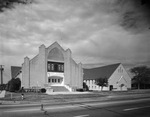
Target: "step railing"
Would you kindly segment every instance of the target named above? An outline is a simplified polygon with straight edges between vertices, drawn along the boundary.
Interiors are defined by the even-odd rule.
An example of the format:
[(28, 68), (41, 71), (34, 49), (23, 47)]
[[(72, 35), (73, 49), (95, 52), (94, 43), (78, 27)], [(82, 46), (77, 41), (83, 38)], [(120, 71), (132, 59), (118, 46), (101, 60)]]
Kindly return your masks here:
[(72, 92), (72, 88), (68, 85), (64, 85), (66, 89), (67, 88), (70, 92)]

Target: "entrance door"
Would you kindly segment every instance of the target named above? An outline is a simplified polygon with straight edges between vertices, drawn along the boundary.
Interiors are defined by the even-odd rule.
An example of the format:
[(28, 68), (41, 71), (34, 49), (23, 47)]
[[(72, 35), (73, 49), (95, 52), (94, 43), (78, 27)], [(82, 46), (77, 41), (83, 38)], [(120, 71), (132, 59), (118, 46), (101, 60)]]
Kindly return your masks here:
[(112, 91), (113, 89), (113, 85), (110, 85), (109, 90)]

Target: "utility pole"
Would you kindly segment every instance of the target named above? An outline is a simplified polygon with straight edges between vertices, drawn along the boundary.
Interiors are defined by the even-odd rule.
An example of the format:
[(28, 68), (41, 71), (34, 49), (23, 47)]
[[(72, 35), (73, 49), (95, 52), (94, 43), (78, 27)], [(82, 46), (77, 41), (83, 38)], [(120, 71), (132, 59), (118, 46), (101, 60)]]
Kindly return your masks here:
[(5, 65), (0, 65), (1, 77), (1, 84), (3, 84), (3, 73), (4, 70), (3, 66)]

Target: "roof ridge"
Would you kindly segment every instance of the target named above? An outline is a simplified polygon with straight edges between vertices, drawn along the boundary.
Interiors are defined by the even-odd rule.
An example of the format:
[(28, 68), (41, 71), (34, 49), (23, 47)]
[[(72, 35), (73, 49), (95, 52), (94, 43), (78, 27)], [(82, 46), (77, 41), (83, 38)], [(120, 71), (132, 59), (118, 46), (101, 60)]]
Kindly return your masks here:
[(114, 63), (116, 64), (111, 64), (102, 66), (91, 68), (82, 68), (85, 69), (94, 69), (106, 67), (117, 65), (119, 66), (121, 63)]
[(100, 67), (88, 69), (83, 69), (84, 71), (84, 79), (94, 79), (101, 78), (105, 77), (110, 78), (110, 77), (118, 67), (121, 63), (115, 63), (117, 64), (113, 64)]

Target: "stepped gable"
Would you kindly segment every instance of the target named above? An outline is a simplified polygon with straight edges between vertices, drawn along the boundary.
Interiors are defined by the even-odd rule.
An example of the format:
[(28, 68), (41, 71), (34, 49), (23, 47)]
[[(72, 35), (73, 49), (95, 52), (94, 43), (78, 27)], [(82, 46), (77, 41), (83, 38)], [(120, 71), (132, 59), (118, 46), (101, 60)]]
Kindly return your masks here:
[(54, 92), (68, 92), (70, 91), (63, 86), (51, 86), (50, 85), (51, 89), (53, 89)]

